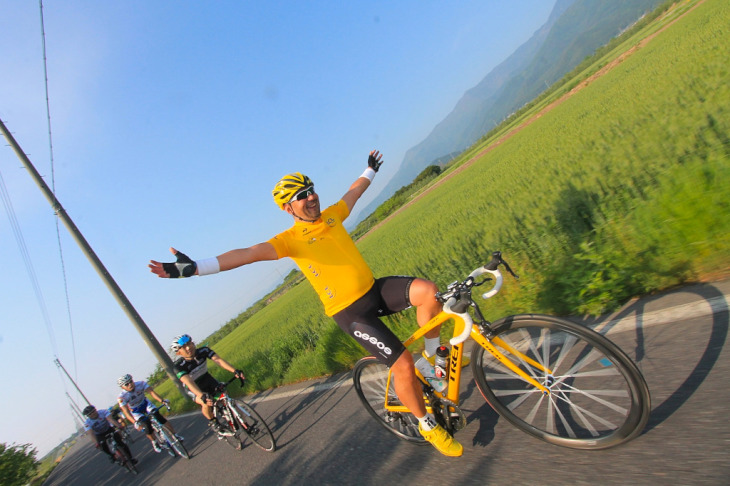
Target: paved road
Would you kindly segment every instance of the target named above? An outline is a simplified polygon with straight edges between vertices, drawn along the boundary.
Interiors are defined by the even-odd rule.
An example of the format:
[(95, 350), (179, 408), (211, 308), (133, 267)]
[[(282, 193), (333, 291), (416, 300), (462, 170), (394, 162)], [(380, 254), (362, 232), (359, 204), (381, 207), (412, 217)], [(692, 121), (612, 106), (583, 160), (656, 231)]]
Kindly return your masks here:
[(269, 454), (251, 445), (238, 452), (205, 432), (205, 420), (198, 414), (173, 419), (194, 457), (189, 461), (154, 453), (142, 435), (131, 447), (139, 460), (140, 475), (133, 476), (110, 464), (83, 439), (71, 450), (45, 483), (49, 485), (149, 485), (256, 484), (379, 485), (389, 481), (402, 481), (408, 484), (499, 484), (506, 483), (634, 485), (730, 485), (730, 423), (728, 419), (730, 356), (726, 345), (729, 323), (728, 301), (730, 281), (686, 287), (630, 303), (613, 315), (584, 322), (607, 334), (638, 363), (647, 380), (652, 394), (652, 416), (644, 433), (630, 443), (605, 451), (577, 451), (553, 446), (526, 435), (499, 418), (483, 400), (472, 382), (465, 382), (461, 401), (469, 423), (456, 437), (466, 446), (462, 458), (448, 459), (428, 447), (413, 446), (394, 437), (374, 422), (360, 405), (347, 374), (280, 388), (253, 397), (256, 409), (271, 425), (280, 449)]

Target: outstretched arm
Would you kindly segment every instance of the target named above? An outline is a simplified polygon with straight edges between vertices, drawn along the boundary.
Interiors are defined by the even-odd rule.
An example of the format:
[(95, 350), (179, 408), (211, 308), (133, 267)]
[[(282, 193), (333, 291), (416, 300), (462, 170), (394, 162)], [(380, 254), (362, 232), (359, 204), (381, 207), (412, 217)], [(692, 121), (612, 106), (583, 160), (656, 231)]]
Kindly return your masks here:
[(236, 373), (237, 370), (232, 365), (222, 358), (217, 355), (215, 355), (210, 359), (214, 362), (219, 366), (228, 371), (232, 373)]
[(152, 388), (149, 388), (145, 391), (148, 393), (156, 400), (161, 403), (164, 403), (166, 400), (161, 396)]
[(376, 149), (370, 152), (368, 159), (368, 167), (365, 171), (350, 187), (347, 193), (342, 198), (351, 212), (355, 204), (369, 186), (381, 164), (382, 155)]
[(174, 248), (170, 248), (171, 253), (177, 257), (177, 263), (160, 263), (151, 259), (149, 266), (151, 272), (162, 278), (172, 278), (187, 277), (195, 275), (204, 275), (233, 269), (241, 266), (259, 261), (274, 260), (278, 258), (276, 251), (270, 243), (265, 242), (246, 248), (232, 250), (216, 257), (203, 260), (194, 261)]

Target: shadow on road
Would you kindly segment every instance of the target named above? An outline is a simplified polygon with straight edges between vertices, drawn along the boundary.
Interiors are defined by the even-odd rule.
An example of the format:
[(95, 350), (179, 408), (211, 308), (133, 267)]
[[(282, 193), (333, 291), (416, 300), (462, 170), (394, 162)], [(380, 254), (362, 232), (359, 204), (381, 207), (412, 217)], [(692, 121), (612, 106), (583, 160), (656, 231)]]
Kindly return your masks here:
[[(615, 326), (617, 321), (630, 318), (635, 320), (635, 342), (632, 350), (624, 341), (620, 342), (621, 346), (640, 367), (651, 386), (652, 373), (661, 373), (661, 367), (670, 366), (686, 368), (694, 362), (694, 367), (687, 370), (686, 378), (658, 403), (654, 402), (657, 396), (652, 392), (653, 407), (649, 421), (643, 433), (649, 432), (666, 420), (674, 413), (695, 393), (705, 380), (717, 361), (725, 345), (730, 321), (728, 306), (723, 293), (712, 284), (697, 284), (640, 299), (622, 309), (616, 314), (593, 320), (583, 320), (583, 324), (594, 325), (608, 324), (600, 328), (601, 334), (606, 334)], [(702, 341), (690, 342), (681, 331), (671, 339), (659, 337), (662, 332), (661, 326), (650, 326), (645, 323), (645, 315), (662, 302), (685, 301), (695, 301), (698, 296), (714, 308), (714, 312), (705, 318), (710, 321), (706, 334), (700, 334)]]

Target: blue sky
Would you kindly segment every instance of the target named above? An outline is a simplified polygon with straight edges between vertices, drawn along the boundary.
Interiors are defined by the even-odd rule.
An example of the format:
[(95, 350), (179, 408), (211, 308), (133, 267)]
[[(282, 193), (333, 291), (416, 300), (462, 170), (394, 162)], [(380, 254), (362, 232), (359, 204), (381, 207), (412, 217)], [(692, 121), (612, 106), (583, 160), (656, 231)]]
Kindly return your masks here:
[[(435, 1), (368, 2), (160, 1), (100, 2), (73, 0), (43, 2), (54, 169), (52, 175), (44, 74), (39, 2), (6, 0), (0, 15), (0, 117), (48, 184), (88, 242), (163, 346), (184, 331), (201, 340), (277, 284), (292, 268), (290, 261), (259, 263), (217, 276), (176, 281), (159, 280), (146, 269), (149, 260), (171, 261), (168, 247), (174, 246), (197, 260), (263, 241), (291, 225), (291, 218), (277, 208), (271, 197), (272, 186), (283, 174), (301, 170), (314, 180), (324, 206), (335, 202), (364, 170), (369, 150), (380, 149), (386, 162), (358, 206), (362, 208), (386, 185), (410, 148), (422, 141), (463, 95), (545, 23), (555, 2), (540, 0), (439, 2)], [(73, 432), (74, 424), (67, 393), (83, 408), (84, 402), (53, 361), (57, 356), (93, 404), (109, 406), (117, 395), (116, 377), (127, 372), (142, 380), (153, 370), (156, 360), (61, 222), (58, 237), (54, 213), (12, 150), (0, 145), (0, 170), (43, 298), (38, 300), (4, 206), (0, 206), (0, 253), (4, 267), (0, 281), (0, 350), (12, 369), (0, 378), (6, 398), (0, 402), (0, 443), (33, 443), (43, 455)]]

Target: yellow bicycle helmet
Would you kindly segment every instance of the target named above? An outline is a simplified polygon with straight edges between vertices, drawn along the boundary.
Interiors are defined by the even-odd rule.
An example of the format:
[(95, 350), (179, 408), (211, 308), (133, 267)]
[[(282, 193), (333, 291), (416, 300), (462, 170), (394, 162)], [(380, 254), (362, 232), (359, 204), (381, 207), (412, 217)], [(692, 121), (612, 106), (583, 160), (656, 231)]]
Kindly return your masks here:
[(284, 204), (289, 203), (294, 195), (301, 190), (308, 187), (313, 186), (313, 184), (309, 177), (298, 172), (285, 175), (275, 186), (272, 192), (275, 203), (283, 210)]

